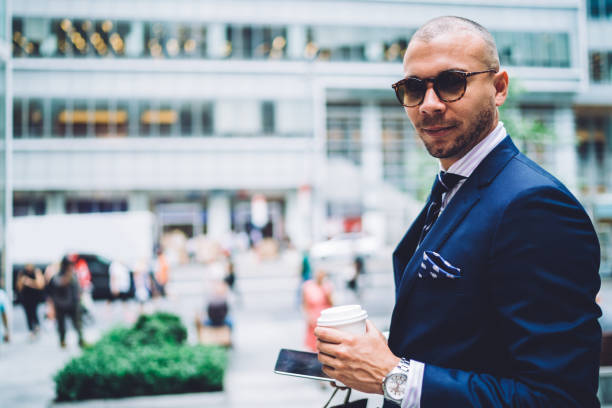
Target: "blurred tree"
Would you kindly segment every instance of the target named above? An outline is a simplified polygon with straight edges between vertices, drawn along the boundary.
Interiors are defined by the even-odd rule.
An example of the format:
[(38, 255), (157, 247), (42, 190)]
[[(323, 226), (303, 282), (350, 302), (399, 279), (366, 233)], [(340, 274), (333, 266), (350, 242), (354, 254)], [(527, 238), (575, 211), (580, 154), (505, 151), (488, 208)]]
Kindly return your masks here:
[(539, 145), (543, 145), (555, 141), (555, 133), (541, 120), (526, 117), (521, 111), (520, 106), (521, 97), (526, 92), (519, 81), (514, 80), (510, 82), (508, 96), (506, 102), (499, 108), (500, 118), (509, 134), (523, 153), (528, 153), (528, 143)]

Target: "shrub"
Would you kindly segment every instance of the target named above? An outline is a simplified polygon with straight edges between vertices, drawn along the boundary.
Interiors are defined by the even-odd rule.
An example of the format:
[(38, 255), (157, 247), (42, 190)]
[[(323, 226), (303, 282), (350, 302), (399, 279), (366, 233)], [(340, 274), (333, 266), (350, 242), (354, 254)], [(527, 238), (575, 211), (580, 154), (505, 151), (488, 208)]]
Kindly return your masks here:
[(186, 331), (178, 317), (164, 313), (141, 317), (132, 328), (117, 328), (110, 331), (90, 349), (86, 350), (80, 357), (73, 359), (54, 377), (58, 401), (98, 398), (111, 398), (133, 396), (222, 390), (224, 373), (227, 362), (226, 350), (218, 347), (197, 345), (191, 346), (182, 344), (186, 337)]

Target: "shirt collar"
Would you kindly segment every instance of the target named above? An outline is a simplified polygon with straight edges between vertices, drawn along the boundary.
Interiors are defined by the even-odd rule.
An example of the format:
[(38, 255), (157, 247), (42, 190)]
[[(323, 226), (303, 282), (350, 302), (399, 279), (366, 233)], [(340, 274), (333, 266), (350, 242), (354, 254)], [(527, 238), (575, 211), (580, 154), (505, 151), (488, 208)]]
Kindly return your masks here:
[[(469, 177), (479, 164), (506, 136), (507, 132), (503, 124), (500, 120), (495, 128), (495, 129), (461, 158), (451, 165), (447, 171), (451, 173), (457, 174), (465, 177)], [(444, 172), (444, 170), (440, 163), (440, 170)]]

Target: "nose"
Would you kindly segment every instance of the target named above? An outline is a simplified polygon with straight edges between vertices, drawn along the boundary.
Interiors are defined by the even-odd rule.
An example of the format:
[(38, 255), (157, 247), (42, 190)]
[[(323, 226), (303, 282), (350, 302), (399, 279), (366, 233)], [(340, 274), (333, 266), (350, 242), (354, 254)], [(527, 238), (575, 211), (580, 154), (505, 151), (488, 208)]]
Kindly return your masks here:
[(419, 107), (420, 113), (428, 115), (431, 115), (445, 111), (446, 105), (443, 101), (439, 99), (433, 88), (433, 84), (429, 83), (426, 91), (424, 97), (423, 101)]

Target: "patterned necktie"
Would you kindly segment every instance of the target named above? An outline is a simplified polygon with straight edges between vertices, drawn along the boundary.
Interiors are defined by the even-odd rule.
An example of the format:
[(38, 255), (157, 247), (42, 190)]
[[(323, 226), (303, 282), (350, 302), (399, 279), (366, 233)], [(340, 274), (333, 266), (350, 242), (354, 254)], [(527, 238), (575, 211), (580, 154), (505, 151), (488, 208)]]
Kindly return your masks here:
[(465, 179), (466, 177), (457, 174), (441, 171), (437, 176), (432, 189), (428, 203), (426, 218), (419, 240), (419, 245), (423, 240), (439, 216), (442, 200), (442, 195), (452, 190), (457, 184), (461, 180)]

